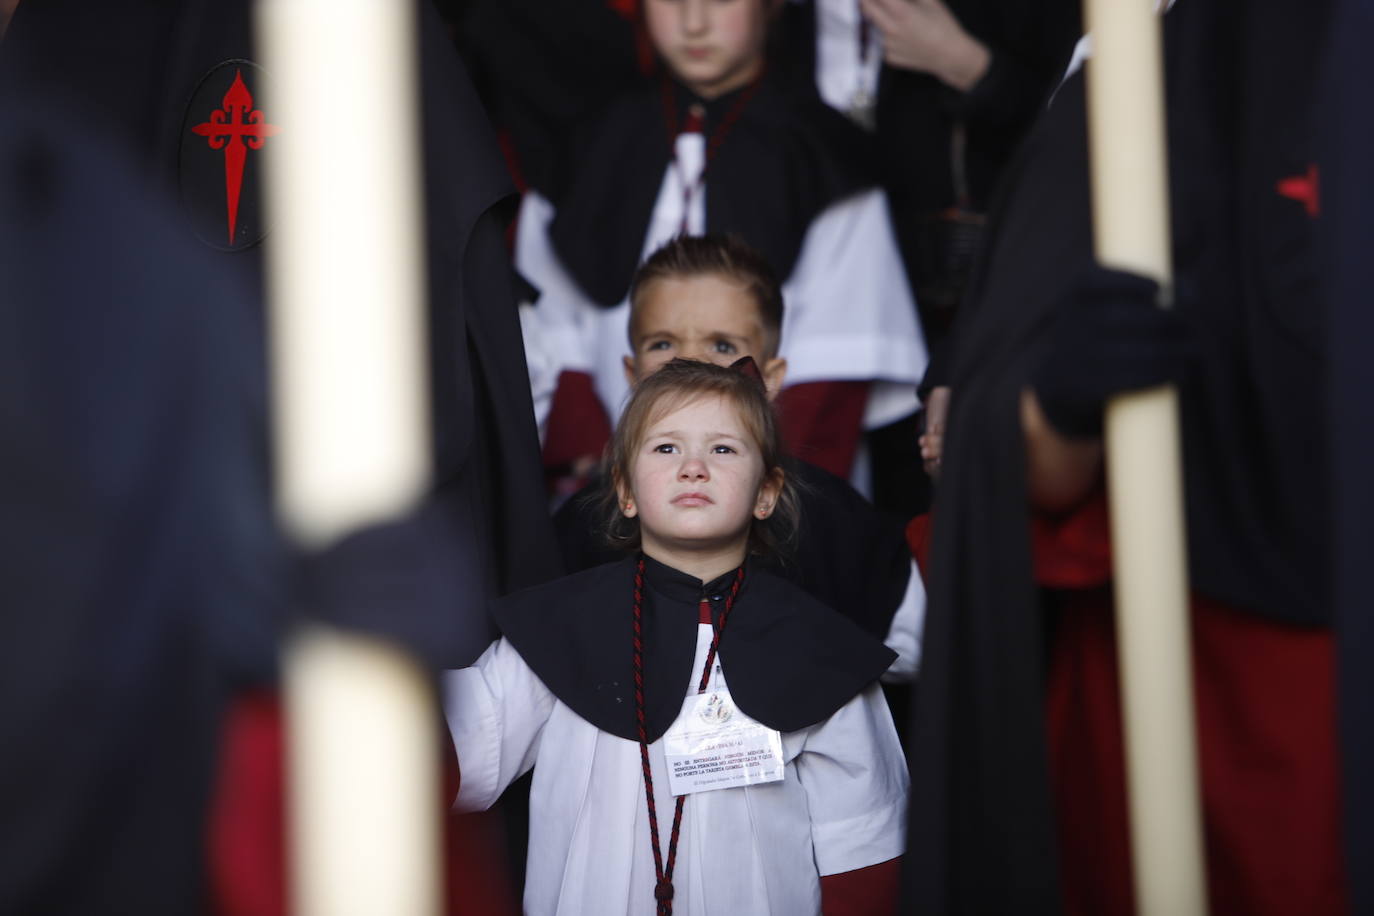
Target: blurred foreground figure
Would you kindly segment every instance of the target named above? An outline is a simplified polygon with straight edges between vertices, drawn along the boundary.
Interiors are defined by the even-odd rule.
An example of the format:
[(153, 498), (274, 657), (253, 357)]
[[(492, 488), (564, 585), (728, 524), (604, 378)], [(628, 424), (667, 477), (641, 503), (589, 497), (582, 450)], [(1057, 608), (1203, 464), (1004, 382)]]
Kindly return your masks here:
[[(436, 487), (439, 505), (457, 529), (456, 542), (480, 550), (463, 631), (446, 647), (448, 665), (468, 664), (492, 638), (484, 610), (486, 597), (544, 581), (560, 573), (557, 549), (541, 491), (538, 448), (503, 227), (502, 203), (513, 191), (490, 126), (451, 43), (428, 0), (417, 0), (427, 239)], [(166, 194), (175, 197), (179, 232), (217, 254), (223, 270), (237, 272), (251, 295), (261, 298), (263, 251), (272, 244), (272, 227), (260, 201), (263, 150), (293, 124), (266, 104), (264, 91), (272, 76), (256, 63), (250, 0), (177, 0), (173, 2), (50, 0), (21, 5), (0, 50), (0, 86), (57, 99), (114, 139)], [(368, 129), (364, 112), (354, 129)], [(330, 142), (352, 142), (346, 132)]]
[(269, 515), (261, 343), (252, 313), (205, 253), (178, 235), (141, 181), (108, 150), (107, 139), (75, 134), (9, 103), (0, 105), (0, 502), (0, 794), (0, 913), (194, 913), (204, 905), (206, 819), (222, 713), (229, 693), (272, 676), (283, 558)]
[[(470, 662), (492, 638), (485, 608), (490, 597), (555, 576), (560, 564), (540, 484), (539, 455), (500, 210), (511, 186), (489, 127), (456, 54), (428, 2), (418, 2), (429, 286), (435, 493), (419, 518), (348, 539), (294, 580), (308, 590), (301, 604), (335, 622), (376, 632), (416, 650), (433, 668)], [(273, 235), (260, 203), (262, 149), (293, 124), (264, 100), (270, 75), (255, 63), (250, 0), (166, 2), (55, 0), (21, 6), (0, 49), (0, 88), (60, 101), (106, 137), (90, 149), (92, 157), (122, 148), (145, 178), (175, 200), (169, 233), (240, 282), (248, 297), (229, 306), (250, 324), (254, 347), (260, 347), (261, 258)], [(239, 705), (229, 722), (215, 829), (218, 904), (223, 910), (263, 916), (284, 905), (281, 852), (278, 710), (270, 693)], [(471, 884), (475, 873), (500, 886), (505, 874), (499, 840), (474, 842), (452, 855), (468, 861), (469, 875), (450, 868), (454, 885)], [(102, 210), (88, 222), (92, 234), (116, 235), (150, 254), (160, 250), (129, 231), (117, 212)], [(185, 297), (191, 315), (212, 311), (214, 291), (228, 281), (200, 279), (205, 288)], [(98, 282), (99, 270), (74, 254), (71, 269)], [(353, 134), (342, 133), (330, 142), (353, 142)], [(368, 129), (363, 111), (354, 130)]]
[(1329, 578), (1324, 326), (1315, 259), (1314, 226), (1318, 211), (1312, 97), (1325, 32), (1326, 4), (1184, 0), (1164, 21), (1176, 310), (1155, 310), (1152, 283), (1092, 266), (1082, 79), (1067, 81), (1016, 163), (988, 248), (985, 271), (955, 331), (951, 378), (953, 398), (934, 520), (926, 651), (913, 734), (909, 893), (928, 912), (1124, 914), (1133, 910), (1101, 429), (1103, 403), (1114, 394), (1174, 381), (1181, 398), (1197, 720), (1210, 909), (1214, 915), (1343, 912)]

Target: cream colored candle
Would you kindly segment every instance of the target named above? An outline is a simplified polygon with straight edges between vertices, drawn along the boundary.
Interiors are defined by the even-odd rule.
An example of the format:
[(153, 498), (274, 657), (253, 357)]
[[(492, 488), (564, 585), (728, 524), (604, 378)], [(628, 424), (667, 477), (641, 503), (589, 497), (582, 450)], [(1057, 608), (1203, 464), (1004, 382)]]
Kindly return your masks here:
[[(1172, 387), (1118, 396), (1108, 404), (1105, 429), (1131, 830), (1137, 910), (1142, 916), (1192, 916), (1206, 912), (1191, 670), (1186, 553), (1177, 395)], [(1168, 300), (1171, 275), (1160, 21), (1146, 0), (1086, 0), (1085, 13), (1094, 46), (1087, 77), (1095, 249), (1100, 262), (1157, 278)]]

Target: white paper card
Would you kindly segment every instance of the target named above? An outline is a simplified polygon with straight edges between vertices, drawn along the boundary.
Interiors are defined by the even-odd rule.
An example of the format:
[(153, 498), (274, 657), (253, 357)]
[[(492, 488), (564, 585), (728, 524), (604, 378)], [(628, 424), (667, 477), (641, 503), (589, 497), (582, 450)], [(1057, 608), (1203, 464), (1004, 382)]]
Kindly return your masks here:
[(678, 717), (663, 739), (671, 793), (678, 795), (780, 781), (785, 777), (781, 733), (760, 723), (735, 706), (728, 690), (723, 687), (688, 696)]

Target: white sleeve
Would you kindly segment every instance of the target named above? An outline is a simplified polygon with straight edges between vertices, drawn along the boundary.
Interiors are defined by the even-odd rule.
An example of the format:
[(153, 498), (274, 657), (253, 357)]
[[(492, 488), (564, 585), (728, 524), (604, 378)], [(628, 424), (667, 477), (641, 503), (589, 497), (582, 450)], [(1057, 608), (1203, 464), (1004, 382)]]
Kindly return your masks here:
[(535, 418), (541, 445), (545, 442), (547, 422), (560, 372), (558, 357), (545, 338), (541, 321), (535, 306), (522, 302), (519, 306), (519, 314)]
[(522, 276), (540, 292), (528, 319), (536, 325), (541, 347), (556, 365), (555, 377), (563, 370), (590, 372), (594, 370), (595, 330), (589, 320), (597, 310), (562, 264), (549, 239), (548, 230), (556, 212), (552, 203), (534, 191), (527, 191), (522, 200), (518, 219), (515, 247), (515, 266)]
[(491, 806), (510, 783), (533, 767), (542, 730), (553, 708), (554, 697), (504, 637), (493, 643), (472, 667), (445, 672), (443, 682), (445, 714), (459, 763), (460, 789), (454, 808), (461, 810), (483, 810)]
[(914, 680), (919, 670), (922, 632), (926, 607), (926, 594), (919, 568), (913, 559), (908, 584), (901, 603), (894, 615), (890, 629), (884, 643), (899, 655), (882, 677), (884, 683), (908, 683)]
[(909, 779), (905, 759), (880, 685), (874, 683), (809, 733), (796, 762), (797, 777), (807, 795), (816, 863), (820, 876), (845, 872), (885, 862), (904, 852)]
[(892, 231), (887, 200), (881, 189), (871, 189), (836, 202), (818, 216), (807, 231), (796, 265), (784, 285), (785, 311), (780, 354), (788, 359), (788, 384), (840, 380), (877, 381), (864, 422), (867, 429), (883, 425), (915, 411), (919, 405), (914, 390), (924, 375), (928, 355), (915, 303)]

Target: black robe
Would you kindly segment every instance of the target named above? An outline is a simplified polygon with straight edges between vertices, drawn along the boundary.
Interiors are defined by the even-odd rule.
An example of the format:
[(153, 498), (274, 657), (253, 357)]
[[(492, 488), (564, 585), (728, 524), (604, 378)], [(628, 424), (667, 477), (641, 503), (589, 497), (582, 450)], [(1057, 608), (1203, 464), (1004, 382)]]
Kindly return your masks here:
[[(953, 400), (935, 509), (922, 682), (911, 737), (913, 779), (906, 892), (928, 912), (1057, 912), (1058, 871), (1043, 714), (1045, 620), (1033, 582), (1019, 399), (1067, 289), (1091, 257), (1082, 76), (1069, 80), (1023, 149), (997, 208), (982, 274), (955, 332), (952, 368)], [(1323, 383), (1320, 311), (1304, 292), (1312, 287), (1311, 221), (1302, 204), (1277, 193), (1275, 183), (1306, 170), (1313, 135), (1308, 102), (1322, 11), (1189, 0), (1165, 17), (1165, 48), (1177, 308), (1191, 321), (1203, 356), (1180, 385), (1191, 584), (1197, 593), (1282, 624), (1319, 627), (1326, 621), (1326, 471), (1321, 412)], [(1286, 68), (1274, 68), (1270, 41), (1283, 45)], [(1293, 417), (1304, 416), (1306, 433), (1294, 435)]]
[[(796, 461), (790, 470), (798, 482), (802, 519), (796, 544), (788, 556), (758, 561), (762, 566), (790, 580), (879, 639), (885, 639), (912, 574), (910, 556), (900, 523), (877, 510), (845, 481), (813, 465)], [(603, 483), (596, 479), (564, 503), (554, 515), (554, 524), (567, 570), (578, 571), (621, 559), (624, 553), (610, 546), (602, 534), (604, 520), (598, 515)]]

